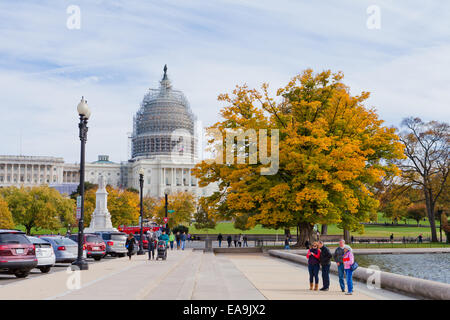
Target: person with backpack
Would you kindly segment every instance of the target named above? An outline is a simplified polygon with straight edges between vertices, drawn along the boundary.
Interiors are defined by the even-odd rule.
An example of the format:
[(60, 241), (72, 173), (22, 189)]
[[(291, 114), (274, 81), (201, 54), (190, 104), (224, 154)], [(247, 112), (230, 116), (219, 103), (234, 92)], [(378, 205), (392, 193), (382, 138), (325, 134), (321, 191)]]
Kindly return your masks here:
[(134, 250), (135, 240), (135, 239), (132, 233), (129, 233), (126, 242), (127, 254), (130, 261)]
[(352, 277), (354, 269), (353, 268), (353, 264), (355, 263), (354, 258), (351, 247), (345, 244), (344, 249), (343, 262), (347, 281), (347, 285), (348, 291), (344, 294), (348, 295), (352, 295), (353, 291), (353, 284)]
[(318, 290), (319, 282), (319, 277), (318, 277), (320, 266), (320, 255), (321, 253), (317, 242), (313, 242), (311, 249), (308, 250), (306, 257), (308, 260), (309, 281), (310, 283), (310, 290), (313, 290), (313, 285), (316, 292)]
[(324, 245), (323, 241), (319, 241), (318, 246), (321, 252), (320, 253), (320, 263), (322, 271), (322, 277), (323, 287), (319, 290), (322, 291), (327, 291), (329, 290), (330, 280), (329, 274), (331, 263), (332, 254), (331, 253), (329, 249), (329, 248)]

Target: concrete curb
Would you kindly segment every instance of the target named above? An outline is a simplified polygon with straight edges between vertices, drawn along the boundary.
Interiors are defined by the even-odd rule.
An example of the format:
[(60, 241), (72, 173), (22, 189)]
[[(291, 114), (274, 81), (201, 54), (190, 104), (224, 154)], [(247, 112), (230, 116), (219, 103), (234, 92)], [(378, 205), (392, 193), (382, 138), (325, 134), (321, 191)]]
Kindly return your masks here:
[[(383, 271), (379, 271), (379, 276), (381, 288), (404, 293), (417, 297), (435, 300), (450, 300), (450, 285), (444, 283), (395, 274)], [(300, 255), (277, 250), (267, 250), (269, 255), (305, 265), (308, 264), (306, 257)], [(358, 280), (365, 282), (374, 276), (375, 270), (367, 268), (360, 267), (353, 273), (353, 277)], [(338, 269), (336, 263), (332, 262), (330, 269), (331, 272), (338, 274)]]
[[(450, 253), (450, 247), (448, 248), (375, 248), (367, 249), (355, 248), (351, 251), (356, 255), (364, 255), (387, 254), (418, 254), (441, 253)], [(294, 249), (290, 252), (297, 254), (306, 255), (308, 250), (304, 249)]]

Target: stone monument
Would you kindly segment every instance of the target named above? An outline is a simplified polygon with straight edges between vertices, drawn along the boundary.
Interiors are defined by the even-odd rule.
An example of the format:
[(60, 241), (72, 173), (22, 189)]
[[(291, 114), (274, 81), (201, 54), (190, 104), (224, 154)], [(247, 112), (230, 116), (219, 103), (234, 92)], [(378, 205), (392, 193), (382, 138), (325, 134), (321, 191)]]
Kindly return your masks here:
[(107, 196), (108, 194), (105, 187), (104, 176), (99, 177), (98, 189), (96, 193), (96, 206), (91, 218), (90, 226), (84, 230), (85, 233), (89, 233), (101, 231), (119, 231), (115, 228), (113, 228), (111, 221), (111, 216), (107, 208)]

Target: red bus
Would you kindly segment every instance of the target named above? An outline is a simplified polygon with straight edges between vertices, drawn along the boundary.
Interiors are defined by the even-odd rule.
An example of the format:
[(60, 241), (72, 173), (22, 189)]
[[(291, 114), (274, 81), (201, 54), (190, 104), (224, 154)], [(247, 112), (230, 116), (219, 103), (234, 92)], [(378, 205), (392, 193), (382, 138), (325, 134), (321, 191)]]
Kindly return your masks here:
[[(120, 225), (118, 228), (119, 231), (128, 234), (132, 233), (133, 234), (140, 234), (140, 226), (128, 226)], [(143, 232), (144, 234), (148, 231), (156, 232), (157, 231), (161, 228), (160, 227), (155, 225), (145, 226), (144, 224), (143, 228)]]

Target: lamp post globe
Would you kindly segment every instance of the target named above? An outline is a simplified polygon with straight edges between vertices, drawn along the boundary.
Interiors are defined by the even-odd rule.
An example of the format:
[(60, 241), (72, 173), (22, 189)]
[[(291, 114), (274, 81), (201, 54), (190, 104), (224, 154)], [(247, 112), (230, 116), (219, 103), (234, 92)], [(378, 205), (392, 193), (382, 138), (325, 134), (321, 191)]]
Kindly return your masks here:
[(88, 270), (88, 265), (83, 255), (84, 239), (84, 195), (85, 161), (85, 146), (87, 139), (87, 135), (88, 129), (87, 125), (91, 112), (86, 101), (83, 96), (81, 100), (77, 106), (77, 110), (79, 117), (80, 121), (78, 126), (79, 128), (79, 137), (81, 142), (80, 163), (80, 183), (79, 187), (80, 191), (81, 202), (79, 210), (80, 210), (80, 216), (78, 224), (78, 249), (77, 258), (72, 265), (75, 266), (80, 270)]
[(139, 255), (144, 255), (145, 253), (143, 249), (143, 193), (144, 175), (145, 171), (143, 167), (141, 167), (138, 171), (139, 175), (140, 191), (140, 234), (139, 245), (139, 249), (137, 253)]
[(77, 111), (79, 115), (84, 117), (87, 119), (89, 119), (91, 112), (88, 106), (87, 102), (84, 98), (84, 95), (81, 100), (77, 106)]

